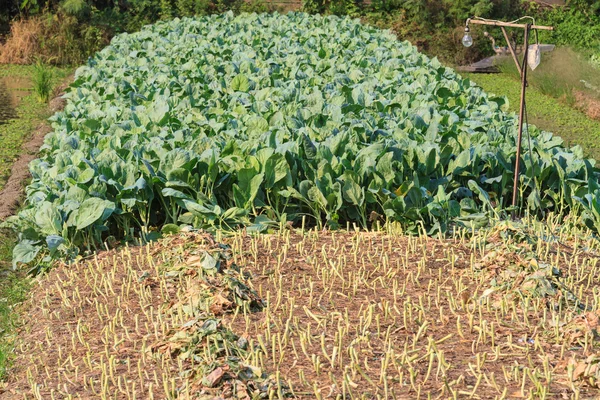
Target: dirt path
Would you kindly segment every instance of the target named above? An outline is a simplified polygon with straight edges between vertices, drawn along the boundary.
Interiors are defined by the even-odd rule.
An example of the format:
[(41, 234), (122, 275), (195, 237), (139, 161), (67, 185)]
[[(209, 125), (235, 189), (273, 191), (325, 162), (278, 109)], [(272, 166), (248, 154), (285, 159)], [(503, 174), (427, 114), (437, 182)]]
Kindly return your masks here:
[[(30, 176), (28, 165), (37, 155), (46, 135), (51, 132), (51, 128), (47, 122), (43, 122), (37, 127), (28, 140), (22, 146), (22, 152), (18, 160), (12, 166), (12, 172), (4, 188), (0, 192), (0, 222), (13, 214), (18, 208), (23, 197), (25, 182)], [(66, 102), (62, 97), (66, 89), (73, 80), (72, 74), (61, 84), (55, 90), (55, 95), (54, 99), (50, 101), (48, 108), (52, 113), (62, 110)]]
[(19, 206), (24, 190), (24, 183), (30, 176), (28, 166), (31, 161), (36, 158), (38, 150), (43, 143), (44, 136), (52, 130), (47, 123), (43, 123), (34, 131), (30, 139), (22, 145), (23, 152), (17, 161), (12, 165), (12, 172), (4, 188), (0, 193), (0, 221), (1, 221), (12, 215)]

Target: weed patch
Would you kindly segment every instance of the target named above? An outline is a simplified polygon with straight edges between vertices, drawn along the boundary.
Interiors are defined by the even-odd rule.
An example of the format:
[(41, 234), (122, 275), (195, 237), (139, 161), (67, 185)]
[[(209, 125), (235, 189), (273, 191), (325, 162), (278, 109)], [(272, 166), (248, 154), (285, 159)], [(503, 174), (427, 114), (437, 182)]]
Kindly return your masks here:
[(33, 89), (37, 96), (38, 100), (42, 103), (47, 103), (51, 94), (53, 84), (52, 83), (53, 80), (52, 73), (48, 66), (43, 63), (43, 62), (39, 60), (34, 64), (33, 85)]
[(0, 229), (0, 382), (4, 381), (7, 377), (7, 371), (11, 365), (13, 356), (14, 328), (15, 328), (18, 316), (14, 311), (14, 306), (25, 300), (27, 291), (29, 287), (29, 282), (21, 273), (12, 271), (11, 267), (12, 249), (16, 242), (14, 235), (7, 230)]

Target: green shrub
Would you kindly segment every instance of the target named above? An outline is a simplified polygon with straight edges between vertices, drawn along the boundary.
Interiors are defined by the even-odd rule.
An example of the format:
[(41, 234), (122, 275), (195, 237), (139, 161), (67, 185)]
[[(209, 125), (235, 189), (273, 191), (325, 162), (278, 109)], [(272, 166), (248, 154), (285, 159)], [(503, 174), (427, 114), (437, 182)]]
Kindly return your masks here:
[(328, 7), (329, 1), (327, 0), (302, 0), (302, 11), (313, 14), (321, 14), (325, 13)]
[(88, 18), (90, 14), (91, 8), (87, 1), (83, 0), (63, 0), (59, 6), (61, 11), (67, 14), (75, 17), (80, 20)]
[(176, 14), (177, 14), (175, 5), (173, 4), (172, 0), (159, 0), (160, 8), (160, 18), (164, 20), (168, 20), (173, 19)]
[(177, 0), (176, 4), (178, 15), (183, 17), (187, 17), (204, 15), (209, 12), (211, 2), (208, 0)]
[(594, 0), (572, 0), (567, 2), (567, 7), (557, 7), (550, 10), (540, 10), (541, 18), (538, 20), (545, 24), (554, 26), (555, 30), (551, 32), (541, 32), (540, 37), (543, 41), (559, 45), (576, 47), (582, 49), (590, 49), (597, 48), (600, 44), (600, 1)]
[(600, 49), (595, 49), (595, 52), (592, 53), (590, 57), (590, 63), (594, 68), (599, 69), (600, 69)]
[(240, 7), (240, 12), (257, 13), (273, 13), (271, 12), (281, 11), (280, 8), (271, 3), (264, 0), (251, 0), (249, 1), (243, 1)]

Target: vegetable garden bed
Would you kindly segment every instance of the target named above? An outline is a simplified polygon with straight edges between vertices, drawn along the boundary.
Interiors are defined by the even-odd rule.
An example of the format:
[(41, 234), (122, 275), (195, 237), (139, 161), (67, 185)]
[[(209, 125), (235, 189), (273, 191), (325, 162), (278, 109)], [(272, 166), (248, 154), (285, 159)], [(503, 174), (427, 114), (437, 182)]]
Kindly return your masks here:
[[(479, 227), (504, 214), (512, 184), (516, 129), (516, 115), (506, 113), (506, 99), (489, 96), (474, 84), (390, 34), (347, 19), (306, 15), (299, 13), (264, 15), (225, 15), (161, 22), (134, 34), (119, 36), (78, 71), (64, 111), (52, 117), (54, 132), (47, 137), (40, 159), (31, 164), (34, 179), (28, 189), (27, 207), (9, 222), (22, 236), (15, 250), (14, 264), (34, 262), (42, 267), (58, 256), (74, 257), (81, 248), (93, 249), (104, 241), (156, 238), (159, 231), (174, 232), (182, 225), (208, 229), (244, 227), (259, 231), (288, 223), (335, 227), (357, 224), (364, 227), (388, 220), (400, 222), (406, 231), (444, 232), (456, 225)], [(548, 211), (564, 213), (583, 210), (583, 222), (596, 230), (600, 225), (599, 171), (592, 160), (584, 160), (580, 148), (564, 149), (560, 138), (531, 126), (532, 141), (524, 143), (520, 209), (542, 216)]]

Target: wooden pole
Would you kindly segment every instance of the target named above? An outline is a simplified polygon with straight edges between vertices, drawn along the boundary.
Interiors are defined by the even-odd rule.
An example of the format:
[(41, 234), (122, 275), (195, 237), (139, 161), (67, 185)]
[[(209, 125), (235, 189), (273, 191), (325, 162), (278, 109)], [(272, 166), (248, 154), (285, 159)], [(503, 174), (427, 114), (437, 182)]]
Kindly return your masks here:
[(469, 19), (469, 24), (474, 24), (494, 26), (505, 27), (512, 27), (526, 29), (529, 25), (529, 29), (548, 30), (552, 31), (555, 28), (551, 26), (545, 26), (525, 24), (508, 23), (499, 21), (492, 21), (473, 19)]
[[(531, 29), (554, 31), (554, 27), (550, 26), (545, 26), (526, 24), (509, 23), (505, 22), (481, 19), (473, 19), (469, 18), (466, 22), (466, 26), (472, 24), (494, 26), (500, 27), (511, 53), (521, 77), (521, 92), (518, 127), (518, 133), (513, 188), (512, 205), (514, 209), (512, 213), (512, 218), (515, 219), (518, 195), (521, 149), (523, 128), (527, 79), (527, 61), (529, 42), (529, 34)], [(505, 27), (521, 28), (525, 30), (524, 35), (524, 56), (522, 64), (519, 63), (518, 58), (506, 32)]]
[[(523, 125), (525, 102), (525, 98), (527, 83), (527, 62), (528, 50), (529, 32), (532, 26), (530, 25), (526, 25), (524, 35), (524, 53), (523, 66), (521, 69), (521, 93), (519, 114), (517, 146), (515, 166), (512, 203), (513, 208), (517, 206), (518, 191), (519, 185), (519, 172), (520, 166), (521, 148)], [(515, 216), (515, 211), (513, 211), (513, 220)]]
[(504, 26), (502, 26), (501, 29), (508, 46), (509, 49), (520, 75), (521, 77), (523, 73), (514, 48), (513, 48)]

